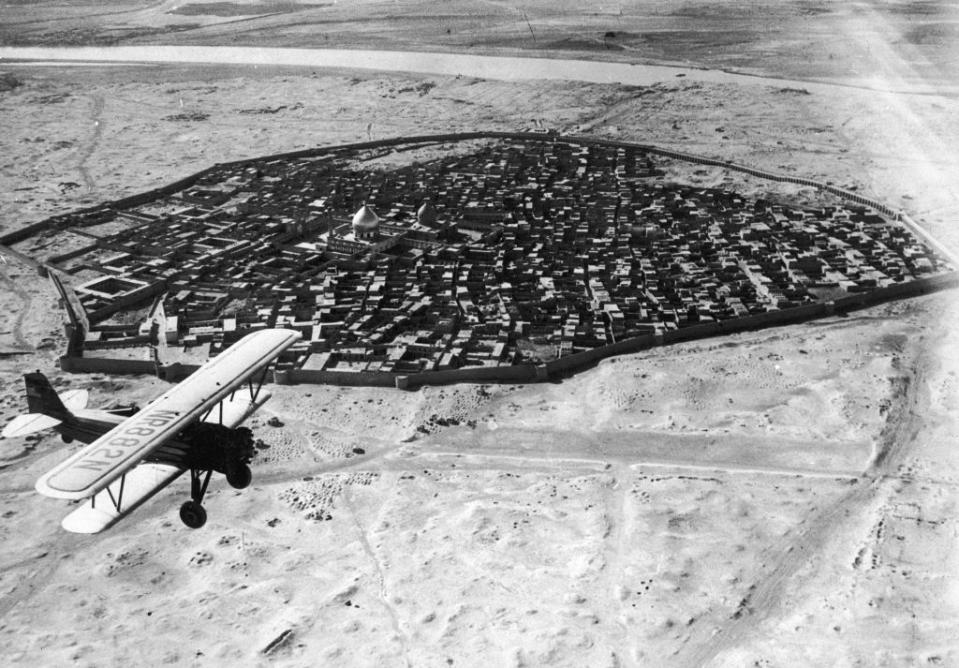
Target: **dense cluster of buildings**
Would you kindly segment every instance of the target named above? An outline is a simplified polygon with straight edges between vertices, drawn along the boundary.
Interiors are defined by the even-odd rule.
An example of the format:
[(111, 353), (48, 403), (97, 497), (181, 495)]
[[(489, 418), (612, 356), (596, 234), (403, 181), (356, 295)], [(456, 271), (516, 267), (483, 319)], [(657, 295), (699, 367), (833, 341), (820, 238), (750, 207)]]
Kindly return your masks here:
[[(255, 162), (213, 170), (187, 189), (128, 209), (91, 214), (91, 226), (113, 217), (130, 223), (122, 232), (99, 238), (95, 253), (75, 256), (62, 264), (66, 271), (94, 270), (99, 277), (76, 287), (85, 311), (115, 319), (91, 326), (86, 343), (91, 349), (149, 339), (162, 361), (193, 350), (199, 359), (227, 345), (249, 328), (284, 326), (300, 329), (305, 338), (284, 364), (306, 369), (409, 372), (544, 361), (643, 334), (792, 307), (902, 282), (951, 269), (905, 227), (859, 206), (810, 209), (746, 198), (733, 192), (667, 183), (651, 155), (630, 148), (576, 145), (545, 140), (491, 142), (471, 153), (393, 169), (359, 169), (355, 155)], [(136, 332), (117, 324), (117, 310), (136, 313)]]

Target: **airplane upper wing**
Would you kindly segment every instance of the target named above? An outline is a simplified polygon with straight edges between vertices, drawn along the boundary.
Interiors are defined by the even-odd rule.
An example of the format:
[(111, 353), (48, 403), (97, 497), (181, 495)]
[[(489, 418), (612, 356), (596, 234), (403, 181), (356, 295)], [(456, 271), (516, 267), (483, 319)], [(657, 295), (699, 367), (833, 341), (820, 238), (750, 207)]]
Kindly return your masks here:
[(56, 498), (81, 499), (91, 496), (103, 489), (193, 422), (199, 419), (246, 382), (254, 373), (264, 368), (301, 337), (293, 330), (273, 329), (258, 331), (247, 336), (202, 366), (194, 373), (137, 413), (79, 451), (39, 479), (35, 488), (42, 494)]

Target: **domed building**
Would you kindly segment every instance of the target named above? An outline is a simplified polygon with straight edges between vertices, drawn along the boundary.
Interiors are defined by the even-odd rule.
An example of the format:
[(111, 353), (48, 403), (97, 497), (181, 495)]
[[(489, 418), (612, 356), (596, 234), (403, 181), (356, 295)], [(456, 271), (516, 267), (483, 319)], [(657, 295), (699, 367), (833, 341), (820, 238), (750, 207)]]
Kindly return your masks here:
[(354, 234), (357, 239), (372, 240), (377, 236), (380, 220), (376, 214), (368, 205), (364, 205), (356, 213), (353, 217), (351, 225)]
[(428, 227), (435, 225), (437, 218), (437, 213), (435, 208), (429, 200), (426, 200), (419, 208), (416, 214), (417, 222)]

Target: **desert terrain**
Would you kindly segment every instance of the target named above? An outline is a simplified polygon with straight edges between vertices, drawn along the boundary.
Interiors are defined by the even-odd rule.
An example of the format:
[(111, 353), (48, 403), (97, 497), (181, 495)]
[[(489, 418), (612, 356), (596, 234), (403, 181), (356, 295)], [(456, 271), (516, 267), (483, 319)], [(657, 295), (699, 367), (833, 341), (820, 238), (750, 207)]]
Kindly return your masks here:
[[(549, 384), (425, 387), (415, 391), (317, 386), (273, 387), (274, 397), (249, 424), (265, 444), (254, 461), (254, 486), (240, 493), (216, 479), (205, 503), (211, 519), (201, 531), (186, 529), (175, 514), (189, 487), (181, 479), (111, 531), (95, 536), (67, 535), (58, 525), (70, 506), (35, 494), (34, 480), (77, 448), (50, 434), (0, 442), (0, 655), (5, 665), (734, 666), (850, 666), (959, 665), (959, 457), (956, 453), (959, 356), (959, 315), (954, 292), (942, 292), (819, 321), (613, 358), (577, 375)], [(610, 3), (590, 13), (556, 11), (552, 3), (431, 3), (119, 3), (94, 13), (87, 2), (7, 3), (0, 7), (0, 45), (137, 43), (425, 49), (619, 60), (729, 69), (756, 75), (753, 83), (703, 83), (672, 75), (649, 86), (280, 67), (173, 64), (45, 66), (0, 62), (0, 232), (168, 182), (212, 163), (314, 146), (426, 132), (545, 128), (641, 141), (836, 183), (903, 209), (959, 253), (959, 101), (952, 93), (901, 92), (955, 84), (954, 9), (945, 3), (709, 3)], [(157, 378), (62, 374), (55, 365), (66, 344), (55, 293), (24, 257), (0, 250), (0, 424), (27, 410), (21, 375), (39, 368), (60, 388), (88, 388), (94, 405), (148, 400), (169, 387)], [(820, 194), (675, 162), (669, 178), (809, 203)], [(14, 251), (39, 260), (76, 242), (68, 235), (18, 244)], [(816, 87), (766, 85), (763, 76), (815, 81)]]

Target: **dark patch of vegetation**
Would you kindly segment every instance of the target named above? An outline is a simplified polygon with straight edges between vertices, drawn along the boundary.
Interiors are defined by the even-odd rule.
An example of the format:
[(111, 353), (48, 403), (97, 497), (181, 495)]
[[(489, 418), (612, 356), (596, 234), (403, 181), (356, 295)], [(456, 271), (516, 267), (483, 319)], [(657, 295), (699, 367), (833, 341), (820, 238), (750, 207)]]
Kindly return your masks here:
[(35, 97), (30, 100), (31, 103), (40, 104), (56, 104), (64, 102), (71, 97), (70, 93), (62, 92), (64, 93), (57, 93)]
[(167, 116), (163, 120), (171, 121), (188, 122), (192, 121), (196, 122), (200, 121), (204, 121), (209, 118), (209, 114), (202, 112), (186, 112)]
[(0, 72), (0, 92), (7, 92), (23, 85), (23, 82), (11, 73), (4, 72)]
[(935, 45), (942, 45), (955, 44), (959, 36), (959, 26), (954, 24), (942, 23), (925, 23), (916, 26), (904, 31), (903, 37), (908, 44)]
[(895, 14), (909, 16), (937, 16), (949, 14), (954, 10), (954, 5), (949, 2), (931, 2), (928, 0), (916, 0), (900, 4), (896, 3), (887, 4), (880, 10)]
[(247, 108), (239, 110), (238, 113), (246, 115), (275, 114), (283, 110), (294, 110), (302, 108), (302, 103), (297, 103), (291, 106), (287, 105), (282, 105), (275, 107)]
[(397, 93), (414, 92), (418, 93), (421, 97), (426, 95), (438, 85), (434, 82), (424, 82), (416, 86), (405, 87), (398, 90)]

